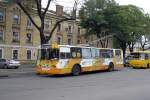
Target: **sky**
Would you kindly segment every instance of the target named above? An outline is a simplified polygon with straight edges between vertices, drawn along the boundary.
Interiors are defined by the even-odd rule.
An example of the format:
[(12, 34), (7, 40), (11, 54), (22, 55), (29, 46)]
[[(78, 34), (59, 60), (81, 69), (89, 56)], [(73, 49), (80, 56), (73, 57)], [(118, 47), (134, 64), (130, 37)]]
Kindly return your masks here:
[[(148, 0), (114, 0), (121, 5), (125, 5), (132, 4), (144, 9), (145, 13), (150, 13), (150, 1)], [(74, 2), (74, 0), (55, 0), (55, 2), (51, 4), (50, 8), (52, 9), (50, 10), (55, 10), (55, 5), (58, 4), (59, 4), (64, 6), (64, 10), (67, 11), (71, 10), (73, 6)], [(47, 1), (48, 0), (43, 0), (44, 2), (43, 1), (43, 6), (45, 6)], [(83, 0), (79, 0), (80, 5), (79, 6), (82, 4)]]
[(121, 5), (123, 5), (132, 4), (138, 6), (138, 7), (143, 8), (146, 13), (150, 13), (150, 1), (148, 0), (117, 0), (115, 1)]

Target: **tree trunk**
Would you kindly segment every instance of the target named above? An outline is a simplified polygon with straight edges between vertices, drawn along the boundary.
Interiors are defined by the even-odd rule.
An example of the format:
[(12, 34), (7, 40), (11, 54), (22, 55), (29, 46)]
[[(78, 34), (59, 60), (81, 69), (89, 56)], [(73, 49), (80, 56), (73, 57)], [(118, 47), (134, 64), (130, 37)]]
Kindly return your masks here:
[(45, 44), (47, 44), (47, 42), (44, 35), (43, 34), (42, 29), (40, 33), (40, 38), (41, 50), (40, 49), (41, 55), (41, 59), (46, 59), (46, 50), (44, 49), (42, 49), (42, 45)]
[(45, 37), (43, 33), (44, 32), (40, 32), (40, 39), (41, 45), (46, 44), (47, 44), (47, 42)]
[(134, 51), (134, 43), (129, 42), (128, 44), (130, 52), (130, 53)]
[(106, 44), (106, 48), (108, 48), (108, 46), (109, 40), (107, 38)]
[(122, 48), (123, 52), (123, 61), (125, 64), (126, 52), (126, 48)]
[(125, 64), (126, 52), (126, 47), (127, 49), (126, 43), (122, 42), (120, 46), (121, 46), (123, 53), (123, 60)]
[(134, 48), (133, 47), (129, 47), (130, 52), (131, 54), (134, 50), (133, 51)]
[(103, 40), (102, 42), (100, 39), (101, 47), (104, 48)]
[(145, 46), (144, 44), (142, 47), (142, 51), (145, 51), (145, 48), (144, 50)]

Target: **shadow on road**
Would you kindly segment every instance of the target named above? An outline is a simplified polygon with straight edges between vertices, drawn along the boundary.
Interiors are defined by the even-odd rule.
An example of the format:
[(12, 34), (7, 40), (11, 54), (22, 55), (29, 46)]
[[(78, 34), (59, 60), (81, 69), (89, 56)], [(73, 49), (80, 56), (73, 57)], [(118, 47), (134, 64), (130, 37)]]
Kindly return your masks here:
[[(99, 71), (85, 72), (81, 73), (79, 76), (84, 76), (87, 75), (85, 76), (89, 75), (102, 74), (106, 74), (111, 73), (118, 72), (118, 70), (116, 70), (111, 72), (105, 71)], [(58, 78), (71, 77), (78, 77), (78, 76), (74, 76), (71, 74), (66, 74), (62, 75), (39, 75), (40, 77), (51, 78)]]

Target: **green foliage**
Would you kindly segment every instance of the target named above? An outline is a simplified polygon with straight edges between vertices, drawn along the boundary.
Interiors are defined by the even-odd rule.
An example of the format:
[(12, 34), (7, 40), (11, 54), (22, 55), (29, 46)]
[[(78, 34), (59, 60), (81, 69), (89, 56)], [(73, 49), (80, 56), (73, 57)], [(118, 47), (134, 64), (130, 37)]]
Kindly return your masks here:
[(118, 36), (118, 38), (122, 39), (122, 41), (126, 42), (134, 40), (132, 35), (133, 33), (137, 35), (135, 36), (139, 36), (140, 32), (142, 29), (142, 25), (144, 25), (144, 14), (142, 10), (142, 9), (139, 8), (135, 6), (131, 5), (126, 5), (128, 6), (116, 6), (106, 10), (105, 12), (106, 16), (106, 19), (109, 23), (111, 32), (115, 33), (116, 36)]
[(82, 27), (87, 29), (87, 35), (95, 34), (96, 36), (100, 38), (101, 37), (105, 34), (102, 33), (106, 32), (104, 33), (108, 33), (109, 29), (108, 28), (108, 23), (105, 19), (106, 16), (104, 14), (105, 9), (110, 8), (112, 6), (117, 5), (114, 0), (87, 0), (84, 4), (79, 12), (79, 16), (81, 20), (81, 23), (80, 23)]
[[(119, 45), (123, 50), (125, 56), (125, 51), (128, 45), (133, 48), (137, 41), (138, 42), (144, 34), (144, 36), (150, 36), (150, 18), (149, 14), (144, 14), (144, 10), (134, 5), (119, 5), (113, 0), (86, 0), (85, 4), (82, 7), (80, 11), (81, 26), (87, 29), (87, 33), (88, 35), (92, 34), (96, 34), (99, 37), (104, 36), (102, 35), (103, 31), (104, 31), (110, 34), (114, 34), (115, 38), (114, 40), (115, 46), (119, 47), (117, 46)], [(107, 35), (109, 34), (104, 34)]]

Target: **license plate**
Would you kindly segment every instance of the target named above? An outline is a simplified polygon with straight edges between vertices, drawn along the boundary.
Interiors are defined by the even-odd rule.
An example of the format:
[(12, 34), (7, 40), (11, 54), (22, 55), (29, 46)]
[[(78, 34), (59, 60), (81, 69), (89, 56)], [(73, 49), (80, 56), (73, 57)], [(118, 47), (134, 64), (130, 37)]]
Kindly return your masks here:
[(42, 68), (42, 70), (50, 70), (50, 68)]
[(48, 65), (45, 65), (41, 67), (43, 68), (41, 69), (45, 70), (49, 70), (50, 69)]

